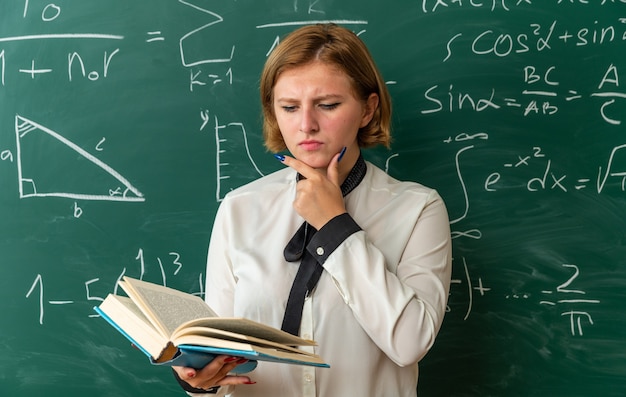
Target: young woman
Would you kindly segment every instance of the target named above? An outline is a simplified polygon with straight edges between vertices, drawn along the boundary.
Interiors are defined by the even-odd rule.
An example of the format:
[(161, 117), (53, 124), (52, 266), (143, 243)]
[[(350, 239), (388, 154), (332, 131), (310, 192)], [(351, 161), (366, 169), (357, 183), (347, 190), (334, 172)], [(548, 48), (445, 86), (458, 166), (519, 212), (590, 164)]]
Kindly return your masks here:
[(437, 192), (414, 182), (399, 182), (361, 157), (361, 149), (381, 144), (389, 147), (391, 106), (388, 91), (365, 45), (353, 32), (333, 24), (306, 26), (289, 34), (268, 58), (260, 80), (266, 147), (276, 154), (287, 149), (290, 155), (275, 155), (287, 167), (227, 194), (216, 216), (208, 254), (206, 300), (219, 315), (244, 317), (292, 332), (319, 343), (313, 350), (332, 366), (328, 369), (260, 362), (250, 376), (227, 375), (238, 362), (236, 357), (221, 356), (203, 369), (174, 368), (181, 384), (190, 392), (232, 393), (236, 396), (416, 396), (419, 361), (432, 346), (444, 317), (451, 272), (451, 240), (446, 207)]

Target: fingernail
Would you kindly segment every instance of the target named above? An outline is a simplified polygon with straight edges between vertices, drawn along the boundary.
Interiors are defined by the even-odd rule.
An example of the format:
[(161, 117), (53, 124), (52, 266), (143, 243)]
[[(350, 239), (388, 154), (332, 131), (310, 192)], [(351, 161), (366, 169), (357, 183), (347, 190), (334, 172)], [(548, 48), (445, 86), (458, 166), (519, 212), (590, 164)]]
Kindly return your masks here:
[(343, 157), (347, 149), (347, 147), (343, 147), (343, 148), (340, 153), (337, 161), (340, 162)]
[(285, 160), (285, 156), (280, 154), (274, 154), (274, 157), (280, 161), (283, 162)]
[(239, 358), (237, 357), (229, 357), (223, 360), (225, 361), (223, 362), (227, 363), (239, 360)]
[(189, 378), (193, 378), (195, 377), (195, 373), (194, 371), (191, 371), (187, 372), (187, 377)]
[(244, 384), (256, 384), (256, 382), (254, 381), (248, 381), (244, 382)]

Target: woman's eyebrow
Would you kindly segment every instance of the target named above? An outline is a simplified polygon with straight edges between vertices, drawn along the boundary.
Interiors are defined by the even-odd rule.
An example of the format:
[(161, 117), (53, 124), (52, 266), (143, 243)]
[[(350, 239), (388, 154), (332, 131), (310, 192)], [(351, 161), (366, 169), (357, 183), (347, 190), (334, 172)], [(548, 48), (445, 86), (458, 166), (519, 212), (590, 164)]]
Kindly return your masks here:
[[(313, 101), (316, 102), (324, 101), (329, 100), (340, 100), (344, 98), (344, 96), (339, 94), (326, 94), (314, 97), (313, 96)], [(277, 97), (275, 100), (278, 102), (301, 102), (301, 99), (287, 96), (282, 96), (284, 97)]]

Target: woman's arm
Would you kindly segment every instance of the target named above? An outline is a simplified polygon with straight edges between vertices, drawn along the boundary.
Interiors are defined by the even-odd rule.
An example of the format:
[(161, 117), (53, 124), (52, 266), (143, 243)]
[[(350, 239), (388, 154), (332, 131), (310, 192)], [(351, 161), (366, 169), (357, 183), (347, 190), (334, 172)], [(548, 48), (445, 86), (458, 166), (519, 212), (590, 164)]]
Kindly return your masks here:
[[(421, 359), (429, 350), (442, 323), (445, 312), (451, 273), (451, 238), (447, 213), (444, 203), (434, 190), (421, 210), (401, 211), (394, 209), (389, 223), (385, 224), (386, 232), (372, 231), (372, 237), (385, 244), (385, 249), (381, 250), (371, 242), (367, 230), (355, 230), (342, 242), (333, 241), (338, 234), (337, 230), (355, 229), (355, 221), (346, 221), (345, 216), (338, 217), (330, 222), (315, 235), (308, 248), (312, 253), (325, 251), (325, 257), (320, 257), (320, 262), (333, 279), (337, 289), (361, 326), (380, 349), (399, 365), (410, 365)], [(380, 229), (381, 225), (371, 226)]]

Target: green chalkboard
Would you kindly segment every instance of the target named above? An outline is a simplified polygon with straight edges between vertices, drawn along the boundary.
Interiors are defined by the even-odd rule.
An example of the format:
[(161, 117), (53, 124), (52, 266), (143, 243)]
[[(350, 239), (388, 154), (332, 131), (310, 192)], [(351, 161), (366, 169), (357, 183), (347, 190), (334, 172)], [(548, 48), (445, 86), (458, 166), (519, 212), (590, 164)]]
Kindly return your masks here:
[(454, 241), (453, 277), (447, 316), (434, 348), (421, 363), (420, 396), (619, 396), (626, 388), (626, 5), (623, 1), (498, 0), (308, 1), (230, 0), (226, 1), (124, 0), (3, 0), (0, 4), (0, 304), (0, 396), (181, 396), (167, 369), (153, 367), (92, 311), (123, 273), (202, 295), (206, 249), (215, 212), (224, 193), (281, 167), (263, 147), (258, 99), (258, 76), (266, 56), (280, 37), (298, 26), (317, 21), (335, 21), (358, 32), (376, 57), (394, 99), (394, 142), (391, 150), (374, 149), (365, 157), (400, 179), (415, 180), (438, 189), (448, 204)]

